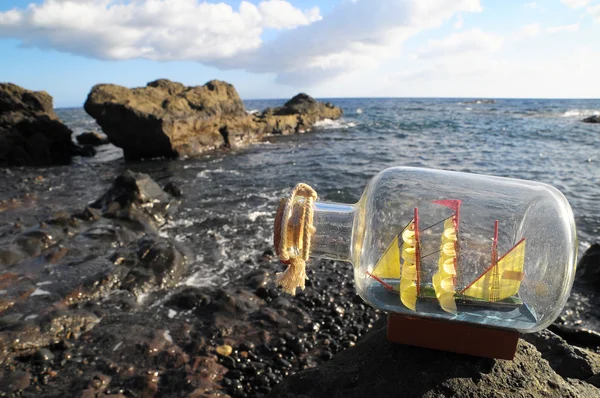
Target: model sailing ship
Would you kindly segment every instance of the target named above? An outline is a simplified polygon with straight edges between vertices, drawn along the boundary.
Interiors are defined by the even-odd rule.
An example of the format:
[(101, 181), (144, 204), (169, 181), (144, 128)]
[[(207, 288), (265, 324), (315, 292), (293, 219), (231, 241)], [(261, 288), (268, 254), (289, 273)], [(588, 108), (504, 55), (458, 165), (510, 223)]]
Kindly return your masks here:
[[(414, 208), (414, 216), (407, 226), (396, 236), (372, 271), (366, 273), (388, 290), (399, 295), (401, 302), (409, 309), (416, 312), (418, 300), (437, 300), (441, 308), (448, 313), (457, 313), (457, 304), (493, 308), (513, 308), (521, 306), (523, 302), (517, 295), (524, 276), (525, 237), (499, 258), (498, 253), (498, 221), (495, 221), (491, 252), (491, 261), (489, 266), (469, 284), (463, 287), (457, 287), (457, 274), (461, 272), (459, 235), (460, 219), (460, 200), (440, 200), (433, 203), (452, 209), (453, 215), (433, 225), (420, 230), (418, 208)], [(443, 230), (439, 250), (429, 253), (422, 253), (421, 232), (443, 223)], [(433, 274), (431, 283), (422, 280), (422, 259), (437, 255), (437, 272)]]

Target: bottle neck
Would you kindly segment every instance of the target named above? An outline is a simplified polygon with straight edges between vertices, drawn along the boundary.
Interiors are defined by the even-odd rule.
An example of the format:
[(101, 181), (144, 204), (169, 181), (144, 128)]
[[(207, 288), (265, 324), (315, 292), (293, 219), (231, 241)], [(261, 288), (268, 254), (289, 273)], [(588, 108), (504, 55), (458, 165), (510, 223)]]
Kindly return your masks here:
[(352, 241), (355, 213), (356, 207), (352, 205), (329, 202), (316, 201), (313, 208), (314, 212), (313, 225), (315, 229), (310, 248), (310, 256), (312, 257), (343, 261), (351, 261), (352, 255)]

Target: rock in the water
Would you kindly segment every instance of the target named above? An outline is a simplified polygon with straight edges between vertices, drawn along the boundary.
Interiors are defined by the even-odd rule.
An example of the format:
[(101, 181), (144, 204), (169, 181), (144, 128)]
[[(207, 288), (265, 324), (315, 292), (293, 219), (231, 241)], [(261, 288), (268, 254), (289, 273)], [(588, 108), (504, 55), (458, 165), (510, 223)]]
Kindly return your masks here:
[(331, 361), (319, 367), (303, 371), (285, 380), (274, 389), (270, 396), (283, 398), (300, 397), (339, 397), (392, 396), (421, 397), (467, 396), (471, 397), (510, 396), (583, 397), (599, 397), (600, 390), (584, 381), (563, 378), (557, 374), (534, 346), (521, 339), (514, 361), (506, 361), (474, 357), (387, 343), (385, 321), (381, 321), (358, 345), (340, 354)]
[(106, 84), (94, 86), (83, 107), (98, 123), (113, 144), (124, 149), (125, 159), (136, 159), (190, 155), (217, 148), (238, 146), (261, 139), (265, 134), (298, 132), (309, 129), (316, 121), (328, 118), (334, 119), (341, 117), (341, 110), (330, 104), (323, 104), (303, 94), (296, 97), (280, 108), (258, 115), (249, 115), (245, 110), (244, 104), (233, 86), (225, 82), (214, 80), (202, 86), (186, 87), (182, 84), (163, 79), (148, 83), (147, 87), (130, 89), (121, 86)]
[(77, 146), (71, 140), (72, 131), (61, 122), (53, 110), (52, 97), (45, 92), (34, 92), (10, 83), (0, 83), (0, 165), (11, 166), (46, 166), (70, 163), (72, 156), (76, 155)]
[(116, 178), (111, 187), (102, 197), (90, 205), (91, 208), (101, 209), (103, 217), (123, 219), (140, 223), (145, 227), (149, 227), (154, 230), (158, 225), (163, 224), (171, 209), (172, 202), (168, 194), (154, 181), (147, 174), (139, 173), (135, 173), (128, 170)]
[(600, 123), (600, 116), (596, 115), (592, 116), (591, 116), (584, 119), (581, 121), (588, 123)]
[[(181, 84), (164, 80), (157, 80), (142, 88), (127, 89), (121, 86), (105, 84), (95, 86), (89, 94), (84, 106), (85, 110), (95, 119), (113, 144), (124, 149), (125, 159), (135, 159), (161, 157), (174, 157), (193, 154), (209, 149), (225, 146), (227, 137), (232, 142), (234, 134), (242, 136), (250, 130), (251, 118), (247, 115), (242, 101), (232, 85), (219, 81), (211, 81), (203, 86), (186, 87)], [(223, 131), (228, 133), (229, 137), (224, 136)]]
[(107, 144), (109, 143), (109, 139), (95, 132), (85, 132), (76, 136), (77, 142), (81, 145), (85, 145), (98, 146)]
[(307, 131), (318, 121), (329, 119), (333, 120), (338, 119), (342, 116), (342, 112), (340, 108), (336, 107), (330, 103), (323, 103), (318, 101), (304, 93), (300, 93), (287, 102), (282, 106), (277, 108), (265, 110), (262, 114), (256, 115), (256, 119), (259, 123), (263, 123), (265, 131), (269, 134), (284, 134), (299, 133)]
[(600, 291), (600, 244), (594, 242), (579, 260), (577, 267), (577, 283), (579, 283), (597, 286)]

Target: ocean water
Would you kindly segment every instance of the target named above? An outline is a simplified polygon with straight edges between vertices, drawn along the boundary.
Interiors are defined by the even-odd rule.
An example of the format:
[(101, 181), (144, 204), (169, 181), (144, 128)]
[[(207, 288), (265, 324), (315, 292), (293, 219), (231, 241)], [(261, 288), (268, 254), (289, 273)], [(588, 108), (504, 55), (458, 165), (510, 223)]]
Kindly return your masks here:
[[(600, 100), (497, 100), (495, 104), (470, 104), (461, 99), (330, 99), (344, 109), (344, 118), (338, 121), (323, 121), (310, 133), (279, 137), (238, 150), (220, 151), (193, 158), (124, 163), (119, 149), (110, 145), (102, 147), (95, 158), (77, 160), (70, 166), (41, 169), (11, 169), (0, 172), (0, 199), (19, 196), (24, 184), (37, 195), (36, 205), (26, 210), (0, 213), (0, 222), (8, 222), (17, 215), (26, 221), (39, 219), (58, 209), (77, 209), (100, 196), (118, 174), (126, 169), (147, 173), (160, 183), (173, 181), (180, 185), (185, 195), (177, 219), (163, 227), (161, 234), (172, 237), (188, 245), (196, 253), (183, 283), (193, 285), (221, 285), (245, 272), (240, 267), (251, 268), (253, 263), (245, 261), (272, 246), (272, 225), (278, 199), (287, 195), (297, 182), (310, 183), (324, 200), (355, 203), (369, 179), (380, 170), (392, 166), (419, 166), (535, 180), (554, 185), (566, 195), (574, 211), (580, 240), (580, 254), (592, 243), (600, 240), (600, 125), (581, 123), (583, 117), (600, 113)], [(98, 128), (82, 109), (58, 109), (58, 115), (77, 133)], [(246, 101), (248, 111), (280, 105), (283, 101)], [(34, 181), (37, 175), (44, 177), (40, 183)]]

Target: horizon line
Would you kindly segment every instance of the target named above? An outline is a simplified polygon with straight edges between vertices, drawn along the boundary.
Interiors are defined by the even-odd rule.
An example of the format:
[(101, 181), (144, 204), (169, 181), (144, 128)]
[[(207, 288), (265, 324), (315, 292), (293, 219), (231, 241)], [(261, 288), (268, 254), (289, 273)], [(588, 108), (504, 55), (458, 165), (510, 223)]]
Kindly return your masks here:
[[(439, 96), (440, 97), (422, 96), (408, 96), (404, 97), (400, 96), (380, 96), (366, 97), (362, 96), (352, 97), (340, 97), (335, 96), (331, 97), (312, 97), (318, 100), (333, 100), (337, 99), (341, 100), (354, 99), (445, 99), (468, 100), (587, 100), (589, 101), (600, 100), (600, 98), (586, 97), (485, 97), (481, 96), (469, 97)], [(270, 98), (242, 98), (242, 101), (286, 101), (292, 98), (279, 98), (274, 97)], [(83, 104), (78, 106), (63, 106), (53, 107), (53, 109), (62, 109), (83, 108)]]

